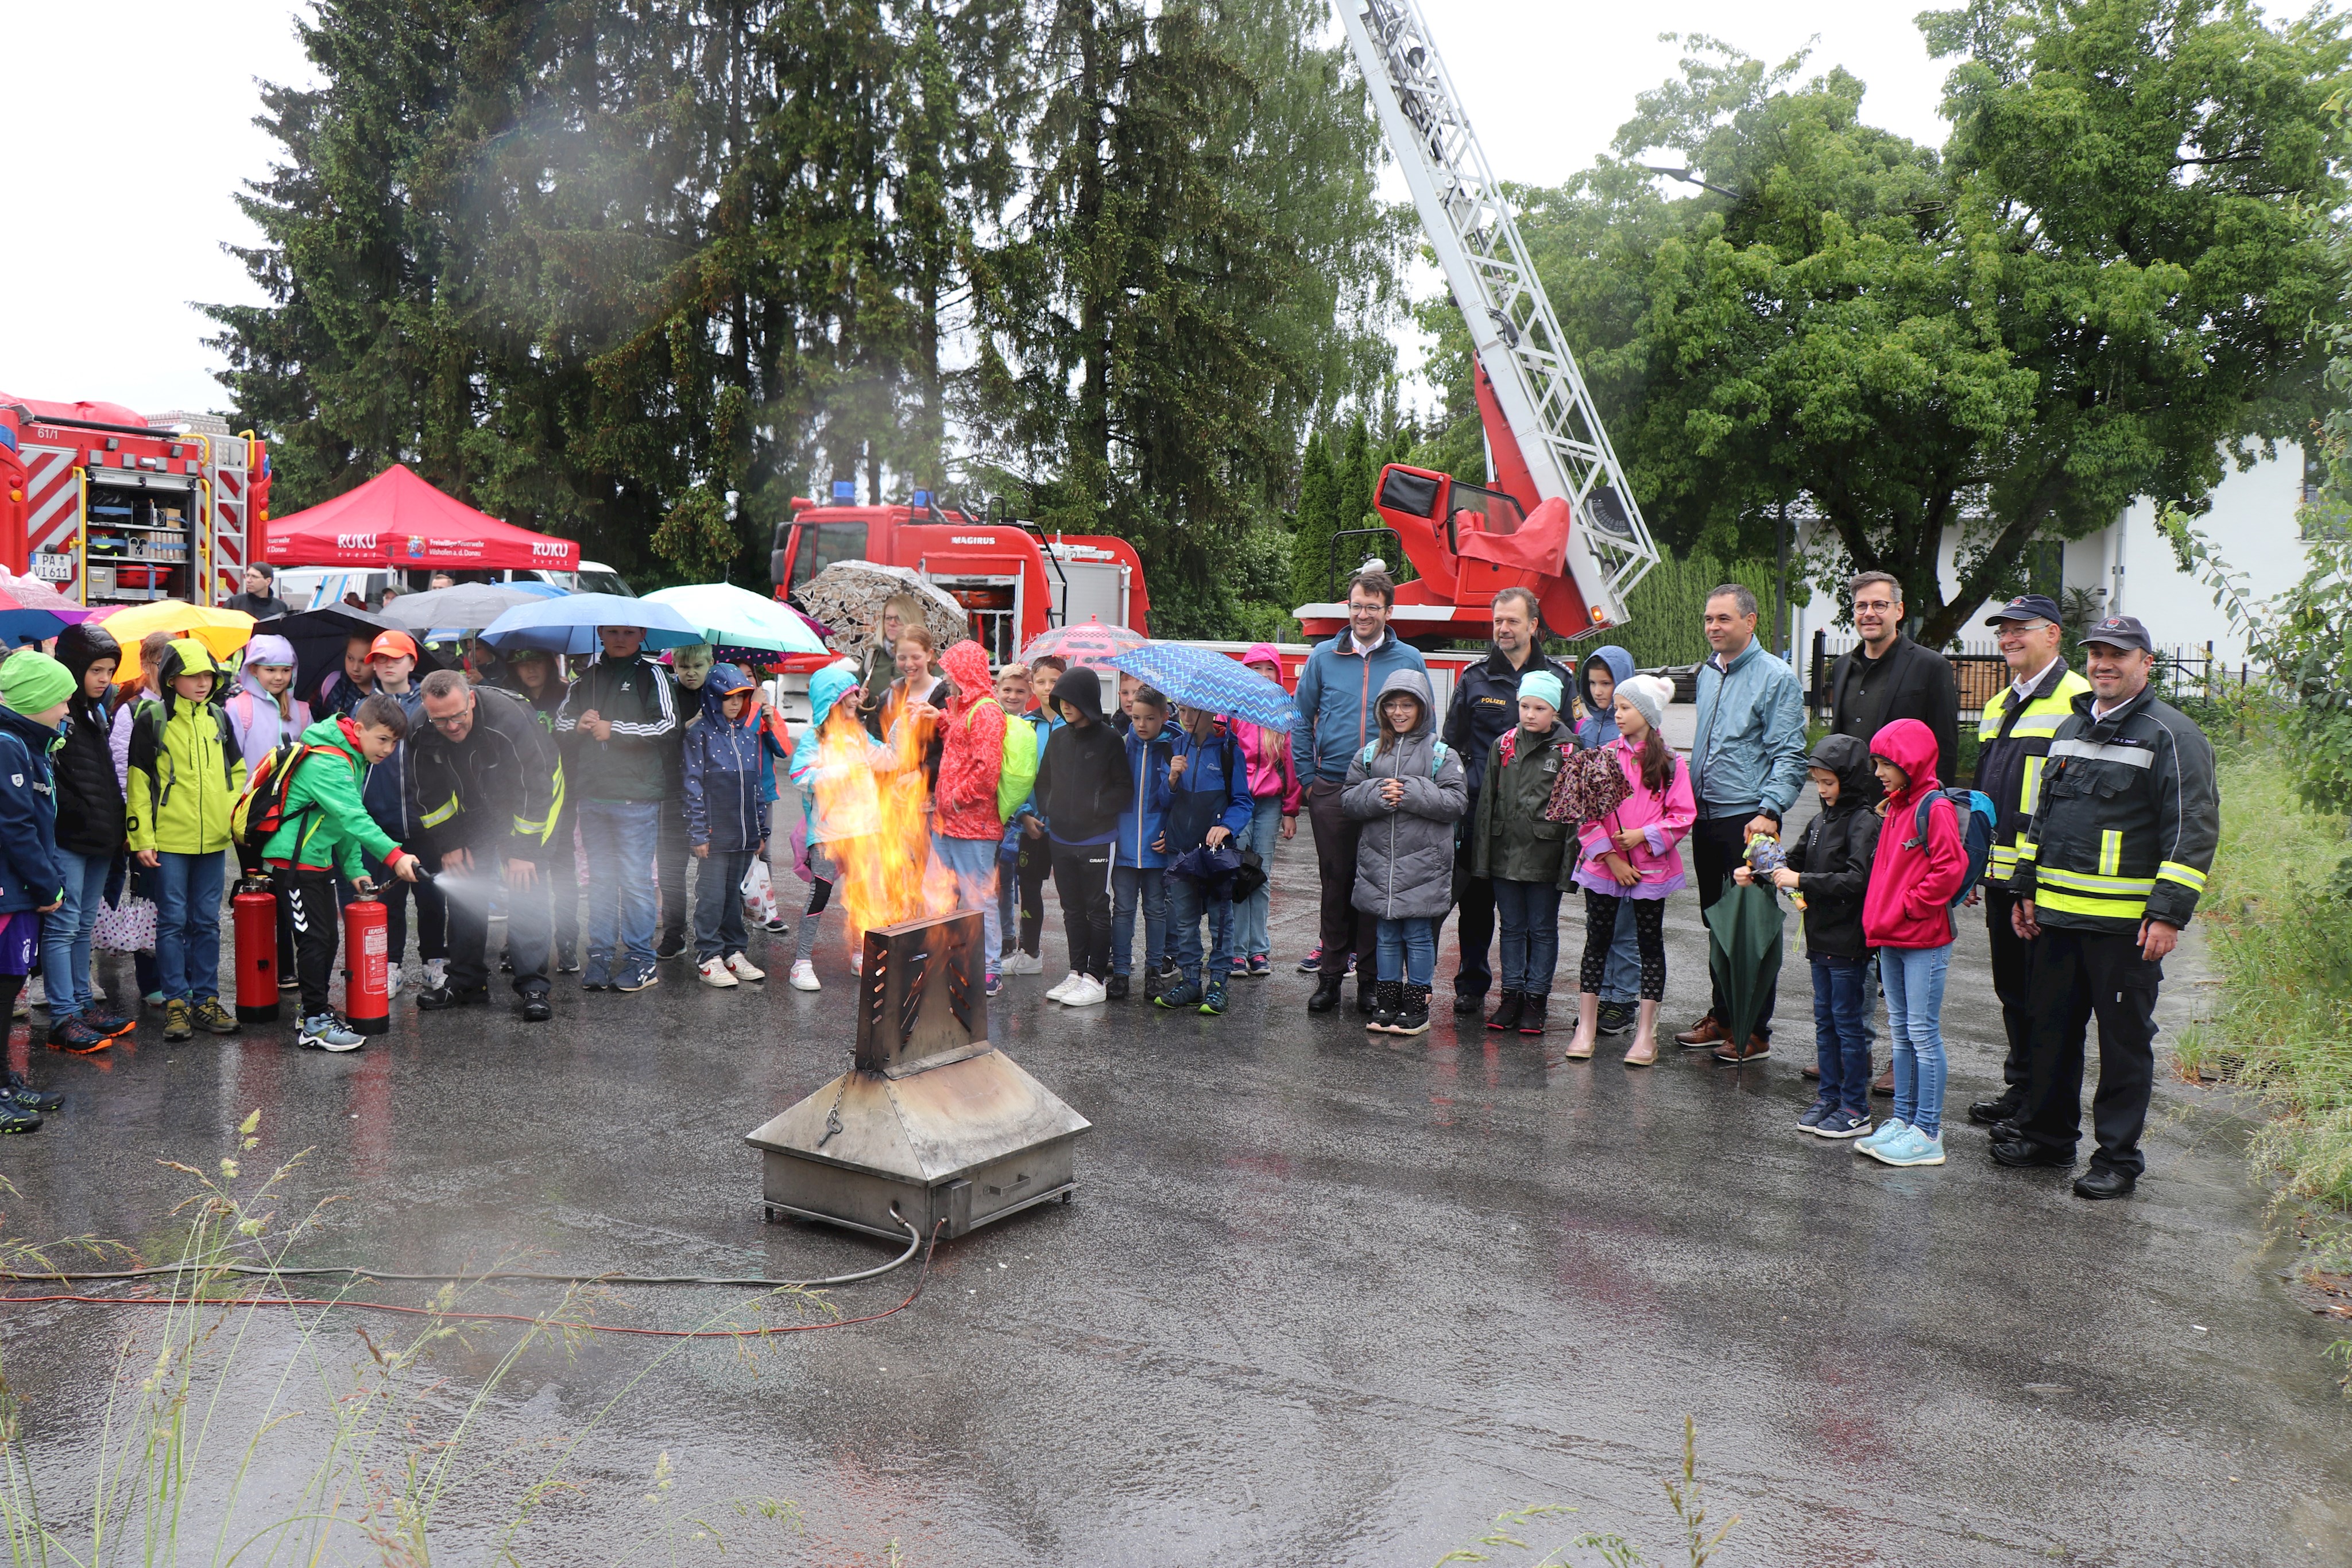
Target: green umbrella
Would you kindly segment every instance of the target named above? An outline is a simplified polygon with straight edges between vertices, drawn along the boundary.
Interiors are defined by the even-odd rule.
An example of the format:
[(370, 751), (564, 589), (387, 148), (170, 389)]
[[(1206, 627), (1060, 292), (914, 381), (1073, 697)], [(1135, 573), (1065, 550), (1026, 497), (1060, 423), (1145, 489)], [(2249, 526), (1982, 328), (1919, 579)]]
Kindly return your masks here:
[(1784, 915), (1776, 894), (1765, 886), (1729, 884), (1704, 917), (1710, 932), (1709, 955), (1711, 973), (1729, 1015), (1718, 1020), (1731, 1041), (1743, 1043), (1750, 1038), (1777, 982), (1782, 960)]
[(646, 601), (666, 605), (703, 629), (705, 641), (716, 645), (798, 653), (824, 653), (829, 651), (802, 618), (784, 603), (729, 584), (700, 584), (662, 590), (644, 596)]

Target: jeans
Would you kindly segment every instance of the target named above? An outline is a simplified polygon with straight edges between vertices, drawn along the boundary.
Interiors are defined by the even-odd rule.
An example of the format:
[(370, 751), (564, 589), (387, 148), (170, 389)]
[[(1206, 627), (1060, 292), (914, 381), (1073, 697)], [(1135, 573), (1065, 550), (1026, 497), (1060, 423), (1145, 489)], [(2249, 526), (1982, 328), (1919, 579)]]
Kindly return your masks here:
[(91, 936), (112, 862), (111, 856), (86, 856), (60, 849), (57, 855), (65, 877), (60, 905), (41, 918), (42, 969), (53, 1027), (92, 1009), (95, 998), (91, 981)]
[(1868, 959), (1818, 956), (1811, 959), (1821, 1103), (1861, 1115), (1867, 1115), (1872, 1049), (1866, 1027), (1871, 1006), (1871, 966)]
[(1167, 959), (1167, 915), (1166, 881), (1163, 868), (1141, 868), (1121, 864), (1113, 868), (1112, 880), (1115, 900), (1112, 916), (1112, 973), (1125, 977), (1130, 973), (1135, 915), (1139, 903), (1145, 927), (1145, 973), (1156, 973)]
[(1880, 948), (1879, 967), (1889, 1009), (1895, 1090), (1893, 1115), (1930, 1136), (1939, 1134), (1948, 1064), (1940, 1030), (1940, 1012), (1953, 944), (1948, 943), (1932, 948)]
[(157, 871), (157, 953), (160, 987), (168, 1001), (198, 1001), (217, 998), (219, 951), (218, 922), (224, 885), (224, 853), (190, 854), (162, 852)]
[(932, 853), (937, 862), (955, 875), (958, 910), (982, 912), (987, 974), (993, 977), (1001, 968), (1002, 926), (996, 894), (999, 838), (966, 839), (934, 833), (931, 838)]
[[(1232, 956), (1244, 957), (1270, 951), (1270, 922), (1271, 880), (1245, 898), (1233, 904)], [(1270, 874), (1279, 837), (1282, 796), (1255, 797), (1253, 818), (1240, 835), (1240, 849), (1256, 852)]]
[(738, 851), (712, 851), (698, 863), (695, 923), (695, 956), (698, 964), (742, 953), (748, 939), (740, 884), (759, 855), (755, 848)]
[(1433, 983), (1436, 952), (1435, 921), (1429, 917), (1406, 917), (1394, 919), (1381, 918), (1377, 921), (1377, 977), (1383, 982), (1403, 979), (1407, 984), (1426, 987)]
[(627, 973), (648, 971), (655, 962), (653, 946), (656, 917), (654, 861), (660, 801), (583, 801), (578, 809), (583, 844), (589, 864), (589, 905), (583, 984), (608, 984)]
[(665, 944), (683, 943), (688, 916), (687, 878), (688, 862), (693, 860), (682, 799), (668, 799), (659, 803), (658, 829), (654, 854), (660, 903), (659, 919), (660, 934)]
[(1638, 1000), (1640, 976), (1639, 946), (1636, 924), (1622, 905), (1612, 940), (1600, 996), (1603, 1001), (1629, 1005)]
[[(1233, 948), (1232, 933), (1235, 924), (1234, 906), (1223, 883), (1213, 890), (1185, 877), (1168, 877), (1165, 883), (1171, 958), (1186, 981), (1221, 988), (1227, 979)], [(1209, 931), (1205, 958), (1202, 931), (1204, 918)]]
[(1499, 989), (1547, 998), (1556, 973), (1559, 952), (1558, 912), (1563, 891), (1554, 883), (1522, 882), (1496, 878), (1488, 883), (1500, 928)]

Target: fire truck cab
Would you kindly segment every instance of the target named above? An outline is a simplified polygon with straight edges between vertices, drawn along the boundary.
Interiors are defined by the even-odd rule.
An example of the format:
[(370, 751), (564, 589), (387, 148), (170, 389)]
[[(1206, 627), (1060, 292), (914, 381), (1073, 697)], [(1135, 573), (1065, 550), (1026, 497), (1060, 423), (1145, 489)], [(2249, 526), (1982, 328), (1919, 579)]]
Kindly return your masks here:
[(783, 599), (835, 562), (860, 559), (910, 569), (961, 603), (992, 664), (1013, 658), (1029, 639), (1053, 626), (1097, 621), (1148, 632), (1149, 599), (1139, 556), (1128, 541), (1107, 536), (1046, 536), (1031, 523), (975, 520), (960, 510), (943, 509), (930, 494), (917, 490), (909, 505), (858, 506), (846, 495), (827, 505), (794, 497), (793, 519), (775, 528), (771, 565), (776, 596)]
[(92, 402), (65, 403), (17, 399), (0, 392), (0, 566), (44, 579), (70, 598), (91, 604), (176, 598), (205, 605), (241, 591), (249, 527), (266, 523), (269, 476), (264, 444), (248, 434), (233, 435), (216, 416), (173, 412), (145, 417), (122, 405)]

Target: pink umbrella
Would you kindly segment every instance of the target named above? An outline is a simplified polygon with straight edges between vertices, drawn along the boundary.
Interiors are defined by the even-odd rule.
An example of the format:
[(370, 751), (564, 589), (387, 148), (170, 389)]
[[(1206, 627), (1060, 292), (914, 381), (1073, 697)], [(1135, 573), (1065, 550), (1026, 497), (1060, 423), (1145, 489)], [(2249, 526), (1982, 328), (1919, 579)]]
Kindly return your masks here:
[(1020, 654), (1024, 663), (1048, 654), (1059, 655), (1072, 666), (1107, 665), (1110, 660), (1146, 644), (1150, 639), (1126, 627), (1106, 624), (1091, 618), (1085, 622), (1049, 629), (1030, 641)]

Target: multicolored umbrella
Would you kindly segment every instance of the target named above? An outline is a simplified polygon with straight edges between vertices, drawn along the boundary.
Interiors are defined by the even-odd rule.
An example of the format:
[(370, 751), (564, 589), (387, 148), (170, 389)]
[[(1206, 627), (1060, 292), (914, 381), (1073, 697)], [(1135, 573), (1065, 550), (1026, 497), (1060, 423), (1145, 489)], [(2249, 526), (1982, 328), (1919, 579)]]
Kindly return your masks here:
[(502, 652), (518, 647), (533, 647), (567, 654), (594, 653), (602, 647), (596, 630), (601, 626), (636, 626), (645, 630), (644, 648), (656, 651), (704, 641), (702, 630), (670, 608), (640, 598), (603, 594), (575, 594), (515, 605), (504, 612), (482, 632), (481, 640)]
[(1047, 654), (1059, 655), (1072, 666), (1110, 664), (1118, 656), (1148, 645), (1148, 638), (1127, 627), (1106, 624), (1091, 618), (1085, 622), (1049, 629), (1031, 640), (1019, 655), (1024, 664)]
[(875, 642), (884, 605), (891, 596), (904, 592), (914, 594), (923, 605), (926, 623), (940, 650), (970, 637), (969, 622), (961, 606), (941, 590), (909, 569), (853, 559), (828, 565), (793, 594), (795, 603), (807, 616), (835, 628), (835, 645), (842, 653), (861, 657)]
[(78, 623), (89, 618), (92, 612), (60, 600), (60, 607), (52, 608), (39, 602), (36, 596), (15, 591), (23, 579), (0, 589), (0, 644), (14, 645), (42, 642), (55, 637), (68, 624)]
[(667, 605), (704, 628), (706, 641), (719, 647), (759, 650), (769, 653), (824, 653), (827, 651), (803, 615), (780, 601), (730, 584), (700, 584), (662, 590), (644, 596), (646, 602)]
[(1152, 685), (1176, 702), (1192, 707), (1243, 719), (1269, 729), (1288, 731), (1297, 718), (1292, 696), (1279, 685), (1220, 653), (1171, 642), (1150, 642), (1102, 661)]

